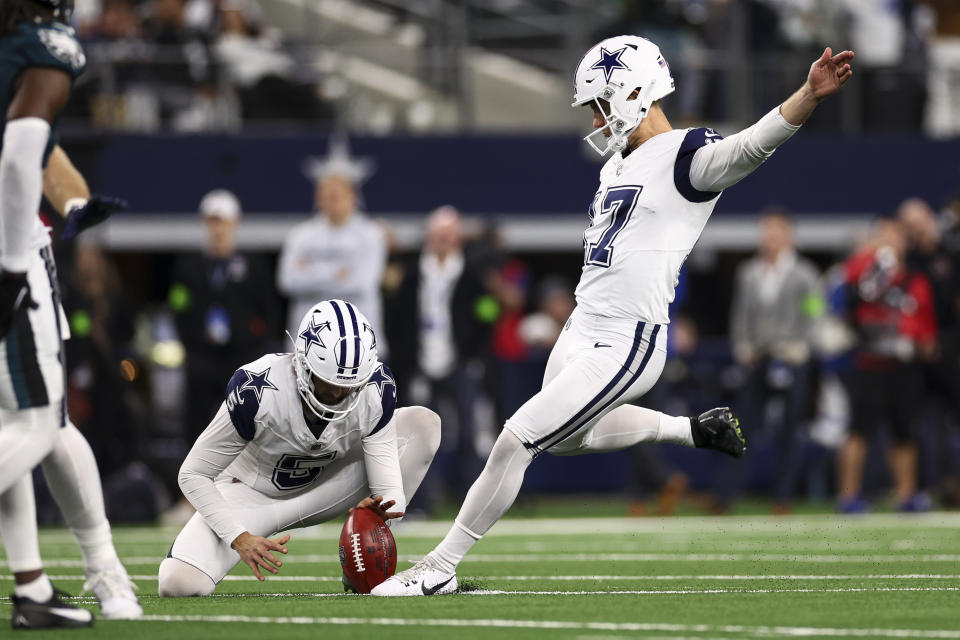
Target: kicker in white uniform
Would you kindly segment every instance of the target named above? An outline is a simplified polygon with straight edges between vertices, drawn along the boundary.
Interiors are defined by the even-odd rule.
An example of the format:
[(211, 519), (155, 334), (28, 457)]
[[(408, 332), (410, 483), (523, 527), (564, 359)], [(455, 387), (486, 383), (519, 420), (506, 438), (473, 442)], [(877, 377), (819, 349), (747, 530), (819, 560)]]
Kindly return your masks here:
[(550, 356), (541, 390), (508, 419), (478, 480), (471, 487), (453, 527), (441, 543), (421, 561), (374, 588), (373, 595), (402, 596), (443, 594), (457, 591), (456, 567), (475, 542), (503, 515), (516, 498), (527, 466), (541, 452), (563, 455), (619, 450), (643, 442), (667, 442), (715, 449), (736, 457), (744, 455), (745, 443), (730, 408), (713, 409), (697, 417), (674, 417), (625, 403), (641, 398), (658, 380), (665, 361), (668, 312), (680, 268), (701, 234), (723, 189), (743, 179), (792, 136), (822, 98), (838, 90), (850, 76), (851, 51), (833, 55), (829, 48), (812, 66), (806, 83), (799, 91), (752, 126), (726, 139), (706, 128), (673, 130), (658, 101), (674, 91), (674, 80), (657, 46), (642, 37), (621, 36), (602, 41), (587, 52), (576, 69), (574, 107), (587, 106), (593, 110), (594, 131), (584, 139), (600, 154), (614, 153), (601, 170), (600, 185), (589, 208), (590, 223), (583, 237), (584, 264), (576, 294), (577, 305)]
[[(160, 596), (207, 595), (242, 558), (262, 580), (261, 568), (275, 573), (281, 563), (271, 552), (285, 553), (288, 536), (275, 540), (266, 539), (278, 532), (328, 521), (342, 515), (369, 495), (383, 496), (383, 515), (401, 514), (423, 479), (439, 444), (440, 428), (438, 416), (423, 407), (396, 408), (396, 386), (389, 368), (377, 359), (376, 337), (369, 323), (354, 305), (336, 299), (315, 304), (300, 323), (293, 354), (269, 354), (238, 369), (227, 385), (225, 402), (185, 459), (179, 475), (180, 488), (198, 511), (176, 538), (158, 573)], [(386, 513), (392, 501), (394, 512)]]

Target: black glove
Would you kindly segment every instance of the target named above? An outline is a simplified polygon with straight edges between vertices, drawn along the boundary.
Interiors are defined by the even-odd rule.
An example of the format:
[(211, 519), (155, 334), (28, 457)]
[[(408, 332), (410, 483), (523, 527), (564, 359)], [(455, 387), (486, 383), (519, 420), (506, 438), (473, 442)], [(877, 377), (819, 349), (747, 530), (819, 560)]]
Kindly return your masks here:
[(60, 238), (66, 240), (72, 238), (84, 230), (103, 222), (115, 211), (127, 209), (128, 204), (124, 199), (94, 194), (83, 206), (72, 209), (68, 214), (65, 226)]
[(4, 271), (0, 276), (0, 339), (5, 338), (9, 332), (17, 315), (29, 309), (36, 309), (39, 305), (31, 298), (30, 288), (25, 274), (12, 274)]

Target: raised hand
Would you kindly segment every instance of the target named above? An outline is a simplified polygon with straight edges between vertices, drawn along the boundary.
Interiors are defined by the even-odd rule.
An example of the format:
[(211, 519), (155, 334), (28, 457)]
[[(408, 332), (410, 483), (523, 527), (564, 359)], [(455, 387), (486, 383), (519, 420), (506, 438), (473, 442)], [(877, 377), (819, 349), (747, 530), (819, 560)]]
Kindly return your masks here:
[(389, 519), (401, 517), (405, 514), (401, 512), (389, 512), (388, 510), (395, 505), (394, 499), (383, 503), (383, 497), (378, 495), (369, 497), (362, 499), (355, 508), (367, 508), (374, 511), (385, 521)]
[(847, 50), (834, 55), (831, 48), (827, 47), (820, 58), (811, 65), (807, 80), (807, 84), (814, 97), (819, 100), (836, 92), (847, 82), (852, 75), (852, 69), (850, 63), (854, 56), (854, 52)]
[(124, 199), (94, 194), (84, 205), (71, 209), (66, 219), (65, 227), (61, 234), (61, 238), (65, 240), (72, 238), (84, 230), (104, 221), (115, 211), (127, 209), (128, 204)]
[(256, 577), (261, 581), (265, 579), (259, 568), (265, 569), (273, 574), (277, 574), (282, 562), (271, 551), (275, 551), (284, 554), (288, 553), (285, 545), (290, 539), (289, 533), (278, 539), (269, 539), (244, 532), (234, 539), (230, 546), (240, 555), (241, 560), (250, 567)]

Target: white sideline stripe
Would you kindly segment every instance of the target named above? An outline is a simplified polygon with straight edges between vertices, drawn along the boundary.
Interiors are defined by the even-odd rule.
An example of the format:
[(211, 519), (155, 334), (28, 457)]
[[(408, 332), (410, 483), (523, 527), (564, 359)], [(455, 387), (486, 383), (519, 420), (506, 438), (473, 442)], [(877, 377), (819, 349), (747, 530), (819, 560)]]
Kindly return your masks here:
[[(877, 574), (859, 575), (849, 574), (847, 575), (541, 575), (513, 575), (465, 576), (470, 579), (484, 581), (553, 581), (557, 582), (570, 581), (675, 581), (688, 580), (705, 581), (709, 580), (726, 581), (801, 580), (817, 581), (848, 580), (960, 580), (960, 574)], [(342, 578), (337, 576), (271, 576), (267, 580), (274, 582), (341, 582)], [(48, 579), (56, 581), (85, 581), (85, 576), (78, 574), (72, 575), (49, 575)], [(222, 580), (241, 582), (259, 582), (255, 576), (242, 576), (228, 575)], [(158, 575), (130, 575), (131, 579), (141, 581), (158, 581)], [(0, 580), (13, 580), (13, 575), (0, 575)]]
[[(843, 536), (853, 536), (864, 530), (881, 529), (885, 531), (905, 529), (912, 531), (918, 528), (960, 530), (960, 512), (932, 512), (924, 514), (867, 514), (856, 518), (825, 514), (779, 518), (767, 516), (691, 516), (664, 518), (590, 518), (504, 519), (495, 525), (489, 534), (500, 536), (554, 536), (588, 534), (593, 535), (647, 534), (656, 535), (684, 533), (691, 534), (708, 532), (771, 533), (781, 536), (785, 533), (827, 532), (841, 544)], [(417, 538), (441, 538), (449, 531), (453, 521), (407, 521), (396, 525), (396, 537)], [(119, 528), (113, 532), (116, 539), (154, 543), (160, 538), (173, 540), (182, 526)], [(342, 523), (337, 521), (295, 530), (297, 538), (339, 539)], [(61, 540), (72, 543), (74, 539), (68, 530), (41, 531), (41, 540)]]
[[(781, 554), (761, 553), (757, 554), (655, 553), (591, 553), (587, 554), (526, 553), (522, 554), (472, 554), (465, 557), (464, 562), (591, 562), (604, 561), (627, 562), (653, 562), (680, 561), (703, 562), (771, 562), (846, 563), (932, 562), (960, 562), (960, 554), (881, 554), (859, 555), (793, 554)], [(319, 554), (290, 555), (284, 560), (292, 562), (324, 564), (340, 564), (339, 558), (332, 554)], [(79, 558), (44, 558), (44, 566), (65, 568), (84, 567), (83, 560)], [(158, 565), (163, 558), (163, 554), (148, 556), (130, 556), (121, 558), (124, 563), (130, 565)], [(413, 563), (422, 559), (422, 555), (407, 555), (400, 558), (405, 561)], [(3, 561), (0, 566), (7, 567), (7, 562)]]
[[(526, 596), (605, 596), (628, 595), (707, 595), (730, 594), (770, 594), (793, 593), (867, 593), (890, 592), (960, 592), (960, 587), (853, 587), (847, 588), (772, 588), (768, 589), (756, 588), (752, 589), (734, 588), (689, 589), (571, 590), (517, 590), (483, 589), (461, 592), (456, 595), (465, 596), (489, 596), (493, 595)], [(264, 593), (213, 593), (202, 598), (280, 598), (299, 597), (322, 598), (344, 598), (363, 597), (355, 594), (338, 592), (292, 593), (268, 592)], [(86, 604), (95, 604), (98, 600), (91, 596), (67, 596), (65, 600)], [(0, 606), (7, 603), (0, 602)], [(153, 598), (158, 596), (147, 596)]]
[(703, 625), (690, 625), (670, 623), (606, 622), (594, 622), (493, 619), (440, 619), (333, 617), (277, 617), (217, 615), (213, 616), (195, 615), (145, 615), (140, 619), (144, 621), (167, 622), (254, 623), (273, 624), (406, 626), (552, 629), (641, 632), (646, 631), (745, 634), (753, 636), (800, 636), (853, 637), (932, 638), (960, 639), (960, 630), (939, 630), (799, 627), (779, 626)]
[(487, 590), (481, 589), (466, 592), (460, 595), (548, 595), (552, 596), (567, 595), (704, 595), (738, 593), (760, 594), (781, 593), (831, 593), (884, 592), (925, 592), (929, 591), (946, 592), (960, 592), (960, 587), (852, 587), (850, 588), (799, 588), (777, 589), (752, 589), (724, 588), (693, 590), (680, 589), (660, 590), (614, 590), (604, 591), (600, 590), (592, 591), (533, 590), (527, 591), (503, 590)]

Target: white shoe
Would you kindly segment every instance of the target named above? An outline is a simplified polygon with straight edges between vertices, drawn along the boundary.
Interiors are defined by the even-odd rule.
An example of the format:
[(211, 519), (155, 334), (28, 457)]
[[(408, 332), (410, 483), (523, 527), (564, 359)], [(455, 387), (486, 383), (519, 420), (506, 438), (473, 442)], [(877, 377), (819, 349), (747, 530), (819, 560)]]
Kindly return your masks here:
[(456, 592), (458, 586), (455, 574), (442, 571), (434, 567), (426, 557), (412, 567), (393, 576), (372, 589), (371, 595), (380, 596), (422, 596), (450, 594)]
[(92, 591), (100, 602), (101, 614), (104, 619), (136, 619), (141, 617), (143, 613), (142, 608), (134, 592), (136, 585), (132, 582), (122, 564), (118, 561), (113, 567), (97, 571), (85, 573), (87, 579), (83, 586), (84, 591)]

